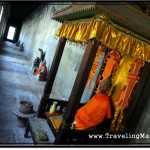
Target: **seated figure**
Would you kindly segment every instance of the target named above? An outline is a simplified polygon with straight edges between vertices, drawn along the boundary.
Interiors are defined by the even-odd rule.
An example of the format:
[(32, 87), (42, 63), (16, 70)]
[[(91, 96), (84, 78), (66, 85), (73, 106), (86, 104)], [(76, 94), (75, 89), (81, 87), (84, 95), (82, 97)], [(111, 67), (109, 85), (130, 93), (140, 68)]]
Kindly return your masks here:
[(33, 63), (33, 67), (39, 67), (40, 62), (40, 58), (38, 56), (34, 61)]
[(19, 49), (20, 51), (24, 51), (24, 43), (22, 42), (23, 43), (19, 45)]
[(19, 46), (20, 45), (20, 41), (19, 40), (16, 44), (16, 46)]
[(33, 72), (34, 75), (36, 71), (39, 67), (40, 63), (40, 58), (38, 57), (36, 57), (32, 64), (32, 68), (31, 69)]
[(103, 81), (102, 82), (99, 89), (99, 94), (96, 95), (91, 98), (90, 101), (83, 106), (79, 109), (77, 111), (75, 115), (74, 123), (74, 129), (78, 130), (82, 130), (90, 128), (100, 124), (104, 122), (105, 119), (111, 119), (112, 117), (111, 110), (111, 106), (110, 99), (107, 93), (111, 87), (112, 85), (110, 77), (109, 77)]
[(44, 60), (41, 65), (39, 69), (35, 70), (35, 75), (37, 75), (38, 80), (43, 81), (45, 80), (46, 81), (47, 72), (46, 61)]

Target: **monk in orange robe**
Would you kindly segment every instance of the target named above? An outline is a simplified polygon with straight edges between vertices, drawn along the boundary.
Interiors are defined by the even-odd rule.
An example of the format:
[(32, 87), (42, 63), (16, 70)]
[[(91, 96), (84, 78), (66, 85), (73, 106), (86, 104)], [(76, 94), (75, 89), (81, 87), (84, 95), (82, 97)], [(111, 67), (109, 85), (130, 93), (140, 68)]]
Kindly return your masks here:
[(107, 118), (109, 119), (112, 118), (111, 109), (110, 99), (107, 93), (111, 86), (111, 80), (109, 76), (108, 78), (103, 81), (102, 82), (100, 86), (99, 94), (96, 95), (91, 98), (91, 100), (78, 110), (77, 111), (75, 116), (74, 123), (75, 124), (74, 129), (79, 130), (87, 129), (91, 127), (95, 126), (101, 123)]

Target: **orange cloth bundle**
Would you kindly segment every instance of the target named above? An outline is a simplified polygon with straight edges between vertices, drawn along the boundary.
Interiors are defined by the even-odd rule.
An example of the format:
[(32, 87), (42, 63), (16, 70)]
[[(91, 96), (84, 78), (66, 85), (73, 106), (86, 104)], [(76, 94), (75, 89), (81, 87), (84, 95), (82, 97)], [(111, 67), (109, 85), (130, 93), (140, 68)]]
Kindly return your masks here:
[(46, 64), (42, 64), (40, 68), (36, 70), (35, 75), (39, 74), (40, 72), (41, 71), (45, 71), (45, 74), (47, 74), (47, 69)]
[(59, 129), (61, 122), (62, 124), (62, 119), (55, 118), (49, 117), (53, 125), (53, 126), (56, 130)]
[(92, 97), (90, 101), (78, 110), (77, 111), (75, 116), (75, 120), (74, 121), (76, 122), (75, 127), (75, 129), (80, 130), (86, 129), (94, 126), (99, 124), (103, 122), (105, 118), (110, 118), (112, 117), (111, 112), (110, 98), (109, 97), (107, 94), (100, 94)]
[(40, 68), (36, 70), (35, 75), (39, 76), (38, 77), (38, 80), (43, 80), (41, 81), (45, 80), (46, 82), (47, 78), (46, 80), (47, 72), (47, 68), (45, 63), (43, 63)]

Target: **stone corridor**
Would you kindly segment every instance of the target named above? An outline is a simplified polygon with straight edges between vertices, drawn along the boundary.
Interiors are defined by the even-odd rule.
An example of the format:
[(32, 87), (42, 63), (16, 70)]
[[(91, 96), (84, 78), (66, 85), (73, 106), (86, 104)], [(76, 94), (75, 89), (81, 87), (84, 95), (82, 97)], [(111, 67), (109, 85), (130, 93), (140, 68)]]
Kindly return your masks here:
[(12, 113), (12, 109), (16, 108), (18, 110), (20, 98), (23, 97), (29, 99), (33, 104), (34, 110), (37, 111), (41, 96), (46, 82), (44, 81), (38, 81), (34, 75), (32, 74), (31, 65), (31, 64), (27, 58), (25, 57), (24, 52), (19, 51), (19, 48), (15, 45), (9, 42), (1, 42), (0, 45), (0, 125), (0, 146), (7, 145), (5, 146), (16, 145), (20, 146), (25, 145), (33, 145), (33, 142), (31, 138), (24, 138), (24, 132), (25, 128), (17, 126), (16, 121), (17, 117)]

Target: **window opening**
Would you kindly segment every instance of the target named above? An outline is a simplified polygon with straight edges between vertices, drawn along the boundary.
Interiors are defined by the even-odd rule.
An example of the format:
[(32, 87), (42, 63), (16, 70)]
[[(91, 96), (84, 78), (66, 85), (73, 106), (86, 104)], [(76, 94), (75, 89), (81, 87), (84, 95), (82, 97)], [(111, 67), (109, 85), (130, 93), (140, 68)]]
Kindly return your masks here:
[(2, 6), (0, 14), (0, 23), (2, 18), (3, 12), (3, 6)]
[(13, 40), (16, 29), (15, 27), (10, 26), (9, 29), (7, 37), (7, 39), (12, 40)]

